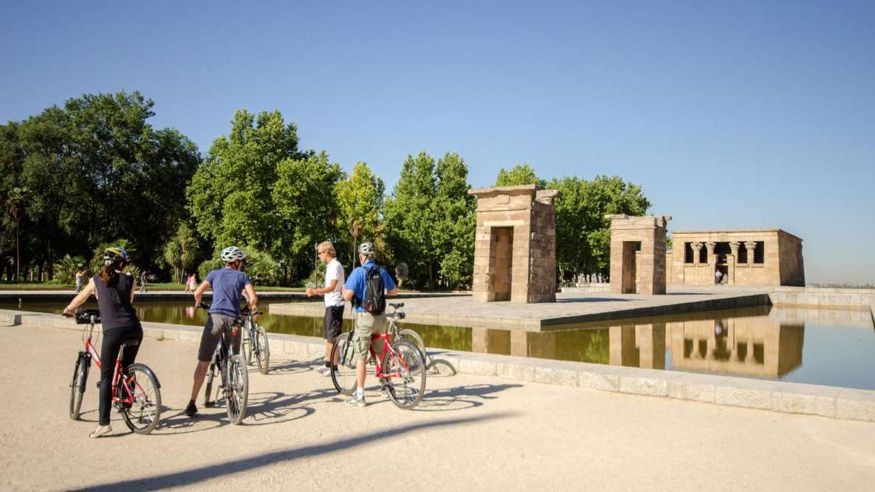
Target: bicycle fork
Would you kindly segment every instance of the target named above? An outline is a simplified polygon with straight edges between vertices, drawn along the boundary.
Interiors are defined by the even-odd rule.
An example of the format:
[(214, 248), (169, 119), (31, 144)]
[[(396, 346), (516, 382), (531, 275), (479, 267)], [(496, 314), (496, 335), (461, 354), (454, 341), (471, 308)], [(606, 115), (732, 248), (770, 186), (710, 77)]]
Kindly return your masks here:
[(87, 380), (90, 368), (91, 360), (91, 354), (86, 351), (80, 351), (78, 357), (80, 366), (82, 369), (79, 376), (79, 381), (75, 382), (79, 385), (80, 392), (84, 393), (86, 388)]

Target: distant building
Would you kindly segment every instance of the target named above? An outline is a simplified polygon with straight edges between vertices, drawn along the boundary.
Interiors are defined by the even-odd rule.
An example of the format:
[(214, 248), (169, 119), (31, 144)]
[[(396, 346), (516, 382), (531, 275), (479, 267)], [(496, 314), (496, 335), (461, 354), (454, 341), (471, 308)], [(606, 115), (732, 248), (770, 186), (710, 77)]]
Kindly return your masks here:
[(752, 229), (743, 230), (672, 232), (672, 250), (668, 252), (668, 276), (670, 284), (703, 285), (715, 285), (719, 277), (722, 284), (760, 286), (805, 286), (805, 280), (801, 238), (779, 229)]

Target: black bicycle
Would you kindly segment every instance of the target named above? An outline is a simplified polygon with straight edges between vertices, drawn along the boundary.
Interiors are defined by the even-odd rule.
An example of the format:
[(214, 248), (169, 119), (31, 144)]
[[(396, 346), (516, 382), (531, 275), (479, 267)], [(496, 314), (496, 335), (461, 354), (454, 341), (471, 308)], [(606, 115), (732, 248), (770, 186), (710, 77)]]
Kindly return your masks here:
[[(205, 407), (213, 407), (221, 395), (225, 399), (228, 417), (232, 424), (239, 424), (245, 419), (248, 397), (248, 370), (246, 364), (241, 355), (233, 353), (233, 343), (228, 347), (225, 340), (230, 341), (234, 331), (239, 331), (242, 326), (239, 319), (234, 327), (226, 331), (220, 339), (212, 360), (208, 369), (204, 403)], [(218, 374), (221, 384), (216, 387), (215, 395), (213, 395), (214, 380)], [(208, 311), (209, 305), (202, 302), (199, 307)]]
[(263, 314), (263, 310), (259, 310), (252, 312), (248, 306), (241, 309), (241, 314), (243, 317), (243, 324), (245, 328), (243, 331), (243, 337), (241, 341), (242, 347), (242, 351), (246, 356), (246, 360), (247, 364), (252, 364), (252, 360), (254, 355), (259, 371), (263, 374), (269, 373), (270, 352), (268, 339), (266, 331), (258, 322), (258, 317)]

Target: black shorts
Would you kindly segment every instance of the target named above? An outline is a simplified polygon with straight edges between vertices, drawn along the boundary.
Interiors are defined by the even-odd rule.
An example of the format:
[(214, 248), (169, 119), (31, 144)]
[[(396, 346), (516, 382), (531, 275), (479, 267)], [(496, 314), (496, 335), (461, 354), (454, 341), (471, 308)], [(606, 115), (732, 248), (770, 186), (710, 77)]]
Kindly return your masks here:
[(340, 305), (338, 306), (327, 306), (325, 310), (324, 321), (324, 338), (329, 341), (334, 341), (342, 332), (344, 305)]
[(234, 348), (234, 353), (239, 353), (241, 329), (237, 328), (237, 336), (232, 337), (231, 334), (232, 329), (236, 323), (236, 318), (222, 314), (210, 313), (206, 324), (203, 331), (198, 353), (198, 360), (202, 362), (207, 362), (211, 361), (221, 336), (225, 337), (226, 348), (232, 343)]

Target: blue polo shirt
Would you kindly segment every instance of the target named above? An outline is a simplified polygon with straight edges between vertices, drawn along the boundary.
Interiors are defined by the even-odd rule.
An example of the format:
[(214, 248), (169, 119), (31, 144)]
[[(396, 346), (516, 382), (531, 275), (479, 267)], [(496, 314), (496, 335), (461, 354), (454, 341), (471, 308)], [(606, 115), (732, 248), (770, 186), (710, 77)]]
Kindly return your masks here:
[(246, 285), (250, 285), (251, 281), (247, 274), (227, 267), (220, 269), (211, 271), (204, 280), (210, 283), (213, 292), (211, 305), (209, 311), (211, 313), (222, 314), (234, 317), (240, 317), (240, 308), (241, 294)]
[(385, 269), (377, 266), (373, 260), (369, 260), (364, 264), (354, 269), (347, 279), (343, 287), (354, 292), (355, 298), (353, 302), (355, 312), (365, 312), (364, 308), (360, 305), (365, 296), (366, 280), (366, 272), (374, 268), (378, 268), (384, 285), (385, 290), (390, 291), (395, 289), (396, 285), (394, 281)]

